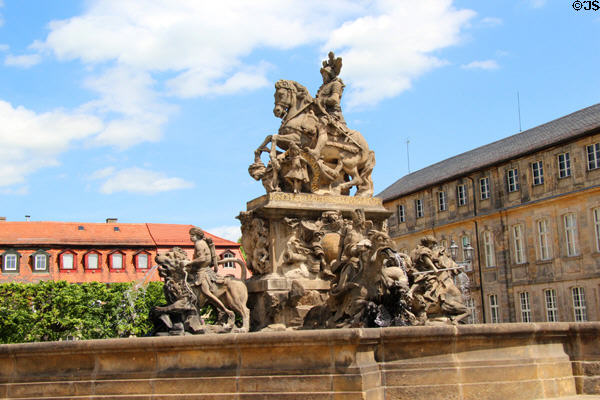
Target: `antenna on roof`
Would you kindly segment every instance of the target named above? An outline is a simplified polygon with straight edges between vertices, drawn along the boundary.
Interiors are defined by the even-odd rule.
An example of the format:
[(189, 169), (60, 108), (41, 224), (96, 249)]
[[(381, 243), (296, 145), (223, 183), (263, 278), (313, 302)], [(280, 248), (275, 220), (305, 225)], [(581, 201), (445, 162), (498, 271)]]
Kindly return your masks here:
[(518, 111), (519, 130), (519, 132), (522, 132), (521, 123), (521, 115), (520, 104), (519, 91), (517, 91), (517, 95)]
[(409, 144), (410, 142), (408, 138), (406, 140), (407, 158), (407, 162), (408, 172), (410, 175), (410, 165), (409, 148)]

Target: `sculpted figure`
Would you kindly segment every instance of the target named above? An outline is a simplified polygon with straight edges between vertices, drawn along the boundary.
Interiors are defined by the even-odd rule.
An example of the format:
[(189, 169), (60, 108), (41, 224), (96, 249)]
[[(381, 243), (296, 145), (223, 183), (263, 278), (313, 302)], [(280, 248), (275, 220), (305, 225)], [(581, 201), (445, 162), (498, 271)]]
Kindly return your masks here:
[[(364, 137), (358, 132), (347, 128), (342, 113), (340, 103), (344, 85), (338, 77), (342, 64), (341, 58), (335, 58), (334, 54), (330, 52), (329, 59), (324, 62), (321, 71), (323, 83), (314, 100), (305, 87), (295, 81), (279, 80), (276, 84), (274, 115), (283, 120), (277, 135), (268, 135), (255, 152), (255, 160), (250, 172), (255, 179), (263, 179), (263, 183), (267, 191), (280, 189), (287, 192), (299, 192), (297, 180), (305, 180), (303, 173), (298, 177), (299, 165), (295, 165), (287, 172), (281, 166), (281, 150), (285, 151), (297, 146), (300, 152), (313, 160), (307, 164), (311, 192), (317, 194), (348, 195), (351, 188), (356, 187), (355, 196), (370, 198), (373, 194), (372, 171), (375, 164), (375, 158)], [(294, 183), (285, 188), (277, 182), (287, 179), (285, 174), (289, 174)], [(271, 162), (265, 167), (260, 159), (262, 152), (268, 152)], [(272, 175), (267, 172), (270, 164), (272, 168)]]
[(460, 267), (449, 257), (445, 253), (445, 248), (437, 246), (437, 240), (432, 236), (426, 236), (421, 239), (421, 243), (411, 254), (414, 269), (410, 271), (413, 283), (411, 287), (410, 292), (414, 299), (413, 308), (421, 324), (447, 319), (454, 324), (458, 323), (468, 316), (468, 310), (462, 302), (462, 294), (453, 282), (453, 277), (460, 272)]
[(256, 216), (251, 212), (241, 212), (237, 218), (241, 221), (242, 239), (242, 245), (246, 253), (247, 263), (247, 267), (254, 275), (261, 275), (268, 272), (269, 264), (268, 239), (268, 221)]
[[(221, 277), (214, 271), (219, 263), (234, 262), (242, 265), (245, 272), (245, 266), (242, 260), (236, 259), (217, 260), (213, 243), (211, 239), (205, 236), (203, 230), (195, 227), (190, 230), (190, 238), (194, 243), (194, 252), (193, 259), (189, 260), (186, 254), (180, 248), (175, 248), (164, 254), (156, 255), (156, 261), (159, 266), (159, 274), (165, 281), (165, 296), (168, 302), (167, 306), (154, 308), (152, 314), (168, 328), (170, 334), (197, 333), (218, 333), (231, 331), (235, 325), (235, 312), (242, 318), (242, 325), (240, 331), (249, 331), (249, 311), (246, 305), (248, 296), (245, 283), (233, 277)], [(221, 326), (213, 327), (205, 326), (200, 317), (201, 309), (207, 304), (211, 304), (216, 307), (217, 311), (225, 315), (226, 319)], [(179, 329), (173, 329), (175, 325), (180, 325)]]
[(302, 158), (300, 149), (297, 144), (291, 143), (283, 162), (287, 162), (287, 171), (283, 176), (292, 188), (293, 193), (301, 193), (303, 184), (309, 182), (309, 179), (307, 169), (307, 161), (303, 158)]

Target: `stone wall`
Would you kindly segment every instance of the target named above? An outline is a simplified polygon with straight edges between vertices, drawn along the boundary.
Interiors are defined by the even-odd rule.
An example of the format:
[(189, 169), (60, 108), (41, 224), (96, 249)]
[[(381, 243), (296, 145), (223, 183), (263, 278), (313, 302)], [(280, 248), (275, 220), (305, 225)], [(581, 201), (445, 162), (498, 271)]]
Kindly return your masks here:
[(600, 394), (600, 323), (556, 323), (552, 324), (517, 324), (369, 329), (351, 329), (171, 337), (139, 338), (66, 342), (38, 343), (0, 346), (0, 398), (17, 399), (117, 398), (122, 399), (370, 399), (539, 399), (579, 394)]

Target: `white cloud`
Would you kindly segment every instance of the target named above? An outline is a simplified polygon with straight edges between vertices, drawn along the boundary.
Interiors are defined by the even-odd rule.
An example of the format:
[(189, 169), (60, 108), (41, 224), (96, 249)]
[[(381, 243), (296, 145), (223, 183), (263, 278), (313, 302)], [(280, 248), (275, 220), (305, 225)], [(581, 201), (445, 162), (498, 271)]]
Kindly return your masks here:
[(484, 26), (493, 27), (499, 26), (503, 24), (503, 20), (501, 18), (493, 17), (486, 17), (482, 19), (481, 22)]
[(116, 170), (115, 167), (110, 166), (105, 168), (98, 170), (94, 172), (90, 175), (89, 179), (94, 180), (106, 178), (114, 174)]
[(155, 82), (147, 72), (137, 71), (132, 68), (119, 66), (107, 70), (101, 75), (89, 78), (85, 83), (86, 87), (96, 92), (100, 95), (98, 99), (83, 105), (80, 109), (87, 112), (94, 112), (104, 116), (107, 121), (104, 130), (93, 139), (95, 143), (101, 145), (111, 145), (123, 149), (145, 141), (156, 142), (162, 138), (162, 126), (167, 122), (169, 114), (171, 114), (176, 108), (161, 101), (158, 94), (152, 88)]
[(207, 232), (234, 242), (237, 242), (241, 235), (241, 230), (239, 225), (235, 226), (221, 226), (212, 228), (207, 230)]
[(102, 128), (102, 122), (97, 118), (89, 115), (58, 110), (39, 114), (21, 107), (13, 107), (10, 103), (0, 100), (0, 155), (0, 186), (8, 186), (23, 182), (26, 176), (41, 168), (58, 165), (58, 156), (69, 149), (76, 141), (87, 138), (96, 133)]
[(10, 48), (10, 46), (6, 44), (0, 44), (0, 51), (5, 52), (3, 51), (8, 51)]
[(532, 8), (540, 8), (546, 5), (547, 1), (548, 0), (526, 0)]
[[(49, 24), (51, 31), (45, 40), (33, 44), (31, 48), (51, 52), (63, 60), (80, 59), (84, 64), (97, 65), (111, 63), (142, 73), (169, 72), (175, 75), (165, 84), (170, 94), (182, 97), (231, 94), (265, 86), (268, 81), (264, 62), (245, 63), (245, 58), (258, 48), (289, 49), (308, 44), (325, 44), (322, 48), (325, 53), (332, 48), (344, 55), (345, 66), (341, 76), (349, 83), (348, 101), (350, 105), (369, 104), (394, 96), (410, 87), (413, 80), (429, 70), (447, 64), (432, 53), (459, 43), (461, 31), (475, 14), (471, 10), (455, 10), (451, 0), (432, 0), (425, 2), (406, 0), (378, 0), (373, 2), (302, 0), (291, 1), (267, 0), (256, 2), (237, 0), (222, 2), (199, 2), (194, 0), (146, 1), (141, 3), (134, 0), (92, 0), (83, 15)], [(110, 143), (125, 130), (147, 130), (148, 126), (140, 127), (135, 120), (119, 124), (102, 135)], [(162, 120), (151, 123), (159, 132)]]
[(28, 54), (22, 55), (17, 56), (13, 55), (7, 55), (4, 62), (5, 66), (13, 66), (25, 68), (29, 68), (37, 64), (41, 61), (41, 56), (38, 54)]
[(25, 195), (29, 194), (29, 187), (26, 185), (22, 185), (24, 186), (19, 186), (12, 188), (11, 187), (7, 188), (0, 188), (0, 194), (11, 195), (19, 195), (17, 196)]
[(92, 175), (92, 179), (102, 179), (107, 178), (100, 188), (100, 192), (106, 194), (111, 194), (117, 192), (127, 192), (148, 195), (175, 190), (192, 188), (194, 184), (181, 178), (175, 177), (167, 177), (164, 173), (135, 167), (123, 169), (118, 171), (111, 167), (96, 171)]
[(393, 97), (411, 87), (412, 81), (428, 71), (446, 64), (446, 62), (432, 54), (442, 49), (459, 43), (461, 30), (475, 13), (469, 10), (454, 10), (451, 0), (409, 1), (380, 1), (367, 15), (345, 23), (333, 31), (322, 49), (326, 51), (331, 48), (340, 50), (344, 61), (343, 76), (349, 84), (348, 103), (351, 107), (364, 104), (374, 104), (383, 99)]
[(499, 68), (499, 67), (498, 63), (494, 60), (489, 59), (491, 60), (473, 61), (467, 64), (461, 65), (461, 68), (466, 69), (473, 69), (494, 70)]

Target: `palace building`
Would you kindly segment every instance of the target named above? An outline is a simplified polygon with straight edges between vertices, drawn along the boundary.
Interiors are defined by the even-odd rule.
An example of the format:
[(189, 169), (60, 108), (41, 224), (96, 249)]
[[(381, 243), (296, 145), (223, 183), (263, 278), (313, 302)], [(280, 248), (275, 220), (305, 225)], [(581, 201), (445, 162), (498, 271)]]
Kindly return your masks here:
[(432, 233), (443, 246), (457, 253), (456, 260), (465, 267), (471, 283), (471, 322), (523, 322), (600, 320), (600, 103), (531, 129), (458, 155), (402, 177), (378, 195), (393, 214), (388, 221), (389, 232), (400, 250), (415, 248), (422, 236)]
[[(9, 282), (37, 282), (43, 280), (64, 280), (70, 282), (78, 282), (98, 281), (107, 283), (146, 280), (160, 280), (156, 268), (152, 268), (155, 256), (177, 246), (185, 250), (191, 259), (195, 245), (190, 241), (189, 232), (191, 225), (142, 223), (120, 223), (115, 219), (107, 219), (105, 223), (23, 221), (13, 222), (0, 218), (0, 283)], [(231, 258), (243, 259), (239, 244), (205, 232), (214, 242), (217, 255), (220, 259)], [(239, 265), (231, 261), (219, 265), (219, 275), (232, 275), (239, 278), (245, 275)]]

